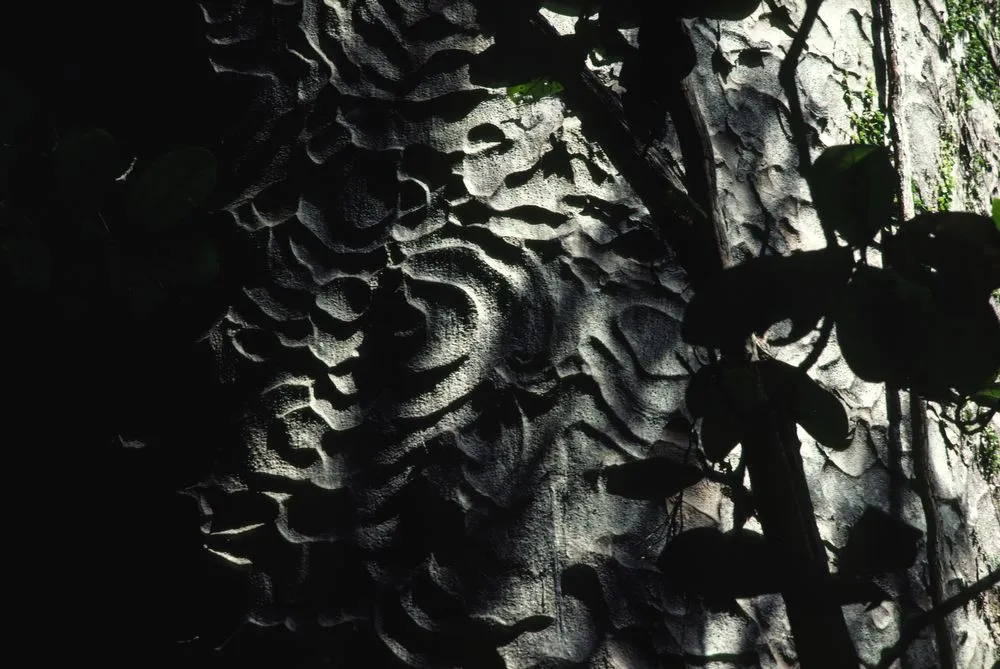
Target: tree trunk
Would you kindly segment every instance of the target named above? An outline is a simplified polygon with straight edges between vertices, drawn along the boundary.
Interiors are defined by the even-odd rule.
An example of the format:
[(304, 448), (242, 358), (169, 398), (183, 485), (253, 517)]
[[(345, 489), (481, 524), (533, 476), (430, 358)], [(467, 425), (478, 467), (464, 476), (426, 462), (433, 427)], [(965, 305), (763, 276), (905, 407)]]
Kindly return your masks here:
[[(680, 339), (680, 320), (692, 290), (731, 261), (822, 245), (822, 235), (796, 162), (825, 145), (847, 143), (851, 128), (840, 77), (856, 97), (870, 72), (870, 3), (826, 0), (799, 67), (803, 118), (792, 121), (777, 72), (801, 20), (797, 3), (768, 2), (745, 22), (691, 22), (700, 63), (686, 84), (697, 95), (716, 180), (714, 225), (706, 225), (704, 202), (669, 176), (681, 153), (675, 140), (648, 149), (628, 136), (612, 98), (594, 97), (614, 76), (606, 71), (564, 81), (564, 94), (518, 107), (502, 93), (470, 85), (466, 63), (489, 44), (465, 2), (303, 2), (283, 4), (204, 3), (216, 71), (253, 82), (255, 95), (232, 135), (227, 199), (237, 225), (253, 242), (268, 275), (253, 278), (208, 337), (220, 381), (243, 406), (233, 418), (241, 450), (194, 491), (206, 512), (207, 548), (250, 574), (257, 592), (244, 627), (218, 652), (248, 659), (261, 639), (288, 638), (303, 666), (342, 666), (349, 655), (374, 666), (478, 667), (700, 666), (717, 660), (739, 666), (795, 666), (791, 631), (802, 667), (853, 666), (842, 654), (852, 635), (861, 660), (871, 666), (901, 633), (896, 605), (838, 610), (815, 587), (827, 570), (823, 540), (839, 547), (866, 503), (880, 505), (890, 476), (885, 403), (875, 388), (851, 376), (832, 341), (811, 373), (847, 401), (858, 435), (849, 451), (825, 455), (785, 418), (769, 412), (744, 446), (762, 528), (804, 573), (781, 601), (764, 595), (720, 613), (664, 594), (683, 574), (658, 574), (653, 559), (663, 544), (664, 506), (610, 496), (594, 474), (606, 466), (662, 453), (666, 424), (683, 413), (688, 372), (705, 361)], [(1000, 543), (1000, 520), (977, 471), (952, 458), (954, 508), (975, 521), (982, 551)], [(924, 62), (939, 86), (953, 86), (956, 75), (936, 56), (937, 24), (912, 10), (899, 20), (910, 39), (900, 60)], [(733, 503), (719, 484), (703, 482), (686, 494), (679, 513), (688, 526), (732, 527)], [(926, 83), (912, 90), (955, 126), (975, 127), (976, 150), (996, 157), (1000, 139), (983, 104), (966, 116), (954, 115)], [(948, 622), (969, 631), (958, 666), (982, 667), (997, 645), (978, 615), (954, 611)], [(957, 548), (948, 556), (967, 582), (982, 576), (971, 541), (958, 524), (942, 529)], [(797, 364), (820, 338), (815, 332), (801, 342), (775, 348), (776, 356)], [(920, 525), (918, 496), (907, 485), (901, 505), (905, 520)], [(933, 642), (924, 639), (911, 656), (934, 658)], [(915, 175), (937, 160), (914, 153)], [(911, 137), (926, 135), (928, 119), (917, 117)], [(981, 175), (986, 190), (996, 190), (997, 171)], [(968, 192), (954, 201), (981, 209)], [(922, 26), (932, 37), (912, 41)]]

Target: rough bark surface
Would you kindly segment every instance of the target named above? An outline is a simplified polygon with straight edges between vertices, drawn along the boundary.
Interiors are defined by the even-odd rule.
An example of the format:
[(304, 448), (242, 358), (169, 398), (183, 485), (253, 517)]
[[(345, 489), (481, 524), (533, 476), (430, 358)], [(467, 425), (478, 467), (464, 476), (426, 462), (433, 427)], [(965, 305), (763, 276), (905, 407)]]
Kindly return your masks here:
[[(271, 3), (220, 1), (203, 3), (216, 71), (258, 82), (232, 139), (236, 169), (229, 181), (230, 210), (270, 271), (265, 282), (248, 286), (209, 335), (220, 380), (246, 399), (241, 417), (243, 456), (191, 491), (202, 502), (207, 548), (251, 573), (257, 594), (248, 618), (254, 626), (286, 626), (291, 634), (324, 634), (332, 667), (347, 647), (369, 653), (369, 666), (462, 667), (660, 667), (670, 657), (693, 666), (797, 667), (780, 594), (740, 601), (734, 610), (714, 612), (671, 595), (671, 583), (685, 574), (659, 574), (655, 565), (671, 504), (630, 501), (607, 494), (593, 473), (606, 466), (685, 447), (687, 435), (664, 434), (669, 420), (683, 415), (688, 374), (706, 361), (680, 340), (680, 320), (691, 289), (670, 251), (648, 225), (648, 211), (558, 97), (517, 107), (502, 92), (471, 85), (467, 63), (491, 42), (478, 31), (474, 12), (463, 0), (275, 0)], [(718, 210), (734, 260), (824, 246), (798, 159), (778, 70), (801, 15), (800, 2), (766, 2), (745, 22), (692, 22), (700, 63), (691, 78), (715, 152)], [(907, 410), (891, 425), (883, 388), (853, 376), (833, 339), (811, 372), (847, 403), (857, 438), (844, 453), (822, 451), (801, 431), (804, 466), (823, 540), (839, 547), (868, 503), (889, 510), (917, 528), (927, 528), (915, 485)], [(956, 112), (954, 59), (939, 54), (941, 2), (899, 3), (895, 33), (907, 98), (896, 102), (910, 131), (913, 178), (924, 184), (940, 173), (942, 127), (1000, 167), (1000, 119), (980, 100)], [(868, 79), (884, 82), (880, 37), (869, 0), (826, 0), (797, 72), (810, 152), (847, 141), (851, 131), (844, 86), (857, 97)], [(1000, 552), (1000, 500), (974, 468), (960, 438), (936, 422), (932, 406), (927, 440), (933, 502), (937, 504), (944, 597), (988, 574)], [(871, 667), (896, 640), (905, 620), (930, 606), (928, 564), (924, 554), (897, 585), (899, 600), (843, 609), (862, 662)], [(958, 667), (988, 668), (996, 658), (1000, 620), (969, 605), (948, 617)], [(706, 481), (685, 492), (679, 513), (686, 527), (732, 527), (735, 504), (721, 485)], [(953, 209), (981, 210), (996, 191), (1000, 170), (979, 174), (975, 190), (957, 164)], [(929, 629), (912, 644), (904, 667), (936, 667), (935, 639)], [(790, 346), (771, 346), (775, 356), (794, 364), (808, 357), (819, 331)], [(890, 434), (901, 434), (902, 454), (890, 454)]]

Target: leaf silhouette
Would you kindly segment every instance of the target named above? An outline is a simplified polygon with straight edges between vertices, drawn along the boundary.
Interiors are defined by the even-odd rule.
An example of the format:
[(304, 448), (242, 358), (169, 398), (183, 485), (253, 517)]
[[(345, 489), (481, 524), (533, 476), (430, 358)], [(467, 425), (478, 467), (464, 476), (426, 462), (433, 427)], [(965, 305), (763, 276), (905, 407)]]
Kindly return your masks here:
[(164, 231), (181, 222), (208, 198), (215, 186), (217, 171), (217, 160), (210, 150), (199, 147), (183, 147), (169, 152), (154, 161), (130, 186), (127, 196), (127, 211), (129, 219), (132, 223), (154, 232)]
[(769, 397), (781, 402), (793, 419), (822, 446), (836, 450), (844, 450), (852, 444), (852, 436), (846, 411), (842, 403), (829, 391), (818, 385), (805, 371), (776, 360), (765, 360), (760, 363), (763, 381)]
[(878, 574), (904, 571), (914, 564), (918, 552), (919, 542), (923, 535), (921, 531), (875, 507), (869, 505), (851, 528), (847, 543), (838, 555), (838, 572), (843, 575), (867, 578)]
[(100, 207), (104, 195), (121, 171), (119, 149), (113, 137), (102, 129), (92, 129), (81, 133), (72, 135), (61, 140), (56, 149), (53, 160), (53, 168), (57, 192), (63, 200), (77, 209), (94, 211)]
[(971, 300), (985, 298), (994, 288), (1000, 288), (1000, 231), (989, 217), (963, 212), (935, 212), (920, 215), (904, 223), (887, 244), (887, 251), (893, 268), (906, 278), (934, 288), (938, 293), (949, 292), (949, 299), (961, 299), (967, 295)]
[(687, 343), (717, 348), (742, 340), (753, 333), (762, 333), (775, 324), (786, 319), (792, 321), (792, 330), (788, 337), (790, 341), (799, 339), (815, 327), (820, 318), (832, 309), (848, 281), (853, 263), (851, 249), (841, 247), (792, 254), (788, 256), (769, 256), (753, 259), (735, 267), (724, 270), (714, 282), (696, 293), (686, 309), (682, 326), (682, 336)]
[(791, 417), (822, 445), (837, 450), (847, 449), (853, 440), (845, 408), (833, 394), (820, 386), (803, 371), (775, 359), (756, 362), (718, 363), (700, 368), (689, 383), (685, 401), (692, 415), (703, 419), (701, 430), (702, 446), (708, 459), (714, 461), (723, 460), (741, 439), (743, 427), (749, 419), (764, 409), (764, 403), (769, 400)]
[(953, 388), (963, 394), (974, 393), (991, 382), (1000, 368), (1000, 320), (986, 301), (969, 304), (964, 301), (942, 302), (926, 286), (903, 277), (896, 271), (862, 267), (852, 278), (837, 313), (836, 324), (838, 341), (846, 361), (859, 377), (869, 382), (890, 382), (934, 399), (946, 399)]
[(606, 490), (612, 494), (632, 499), (649, 500), (662, 500), (701, 480), (704, 476), (703, 471), (697, 466), (680, 463), (671, 458), (662, 457), (645, 459), (620, 465), (614, 465), (603, 469)]
[(891, 223), (894, 211), (894, 190), (895, 176), (890, 160), (888, 150), (884, 147), (865, 145), (841, 145), (827, 148), (816, 161), (808, 179), (815, 206), (824, 227), (836, 231), (850, 244), (861, 247), (869, 244), (877, 231)]

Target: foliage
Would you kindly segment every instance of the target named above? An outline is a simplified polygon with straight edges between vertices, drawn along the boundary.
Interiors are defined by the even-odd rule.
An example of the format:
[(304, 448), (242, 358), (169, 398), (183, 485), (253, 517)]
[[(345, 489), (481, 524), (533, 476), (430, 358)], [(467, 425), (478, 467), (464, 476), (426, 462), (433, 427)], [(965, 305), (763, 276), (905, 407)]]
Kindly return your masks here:
[(947, 211), (951, 208), (956, 185), (955, 180), (955, 172), (958, 156), (958, 151), (954, 133), (946, 126), (942, 126), (940, 132), (940, 161), (938, 165), (938, 172), (933, 183), (933, 189), (934, 205), (932, 206), (923, 199), (920, 189), (915, 180), (911, 180), (911, 188), (914, 198), (914, 207), (917, 214), (927, 213), (931, 211)]
[(864, 91), (860, 97), (862, 107), (860, 113), (854, 110), (854, 96), (849, 92), (846, 76), (843, 85), (845, 91), (844, 100), (848, 107), (851, 130), (851, 143), (865, 145), (882, 146), (886, 144), (886, 114), (877, 106), (876, 94), (873, 80), (869, 80)]
[[(848, 243), (806, 253), (759, 257), (727, 270), (696, 290), (682, 321), (682, 336), (689, 344), (732, 351), (778, 324), (789, 324), (783, 341), (801, 339), (820, 324), (833, 325), (846, 362), (862, 380), (890, 383), (942, 401), (985, 400), (984, 391), (1000, 369), (1000, 323), (986, 298), (1000, 286), (1000, 230), (985, 216), (938, 211), (903, 222), (896, 217), (896, 178), (886, 146), (885, 116), (877, 107), (874, 89), (869, 81), (857, 111), (849, 98), (853, 145), (828, 147), (807, 172), (808, 184), (827, 237)], [(744, 18), (756, 9), (758, 2), (672, 3), (673, 16), (651, 17), (646, 3), (597, 0), (545, 0), (545, 8), (577, 18), (574, 33), (550, 41), (545, 48), (523, 45), (523, 26), (540, 4), (534, 0), (519, 0), (504, 14), (484, 0), (480, 4), (495, 43), (475, 60), (469, 72), (474, 83), (506, 88), (512, 101), (533, 100), (551, 94), (594, 53), (621, 63), (622, 103), (626, 120), (637, 139), (655, 137), (678, 101), (679, 82), (696, 66), (693, 45), (679, 18), (694, 15), (731, 19)], [(688, 411), (697, 421), (702, 451), (708, 460), (721, 461), (741, 442), (747, 448), (778, 448), (777, 444), (745, 437), (762, 415), (774, 415), (782, 424), (797, 423), (825, 448), (844, 449), (854, 440), (841, 400), (810, 378), (806, 371), (766, 357), (739, 362), (727, 359), (702, 366), (692, 377), (686, 396)], [(703, 528), (682, 532), (669, 542), (660, 557), (661, 571), (683, 570), (683, 589), (712, 601), (784, 590), (788, 569), (803, 568), (774, 553), (770, 539), (738, 529), (728, 533)], [(919, 533), (873, 510), (861, 517), (840, 557), (841, 570), (877, 602), (869, 576), (907, 568), (913, 561)], [(599, 475), (609, 493), (638, 499), (655, 499), (681, 492), (707, 475), (709, 470), (657, 458), (605, 468)], [(954, 187), (954, 139), (946, 135), (935, 200), (938, 210), (950, 209)], [(892, 270), (869, 265), (865, 252), (876, 240)], [(638, 27), (637, 47), (625, 41), (619, 31)], [(756, 501), (775, 492), (754, 489)]]
[(881, 146), (856, 144), (830, 147), (824, 151), (814, 164), (809, 183), (817, 211), (824, 224), (838, 233), (853, 246), (865, 247), (880, 229), (889, 226), (894, 216), (894, 171), (890, 162), (888, 150)]
[(543, 77), (539, 77), (529, 82), (515, 85), (507, 88), (507, 95), (510, 100), (517, 104), (535, 102), (543, 98), (555, 95), (562, 91), (564, 87), (558, 82)]
[[(753, 14), (761, 0), (683, 0), (657, 7), (656, 20), (642, 21), (654, 14), (647, 3), (637, 0), (520, 0), (513, 3), (491, 3), (479, 0), (480, 22), (494, 35), (494, 44), (476, 57), (470, 67), (470, 80), (481, 85), (506, 88), (508, 97), (513, 103), (532, 102), (562, 91), (559, 72), (585, 67), (585, 60), (599, 54), (603, 62), (623, 62), (619, 81), (627, 91), (622, 100), (633, 131), (638, 135), (660, 135), (665, 116), (666, 86), (689, 74), (697, 62), (694, 48), (679, 19), (698, 17), (722, 20), (739, 20)], [(578, 18), (574, 33), (561, 38), (557, 48), (548, 52), (538, 52), (538, 45), (524, 39), (523, 24), (541, 7), (557, 13)], [(637, 49), (625, 41), (620, 29), (639, 28)]]
[(960, 95), (968, 106), (971, 102), (971, 92), (995, 107), (1000, 107), (1000, 79), (988, 52), (987, 35), (1000, 31), (1000, 10), (995, 3), (985, 3), (980, 0), (945, 0), (946, 16), (941, 25), (945, 47), (952, 50), (960, 40), (964, 44), (965, 53), (958, 66), (957, 81)]
[(6, 300), (70, 323), (108, 317), (137, 326), (148, 319), (166, 320), (180, 328), (206, 290), (219, 286), (223, 257), (202, 210), (216, 183), (216, 158), (202, 147), (178, 147), (151, 161), (128, 160), (116, 140), (102, 128), (50, 128), (30, 92), (9, 75), (1, 75), (0, 95), (8, 104), (0, 119), (4, 139), (3, 170), (0, 174), (0, 253), (5, 279), (1, 287)]

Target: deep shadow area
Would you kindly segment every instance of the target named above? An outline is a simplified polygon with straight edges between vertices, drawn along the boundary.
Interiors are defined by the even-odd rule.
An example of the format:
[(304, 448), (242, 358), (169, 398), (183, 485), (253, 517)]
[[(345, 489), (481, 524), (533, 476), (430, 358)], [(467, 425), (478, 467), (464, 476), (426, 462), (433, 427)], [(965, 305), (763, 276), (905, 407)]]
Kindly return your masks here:
[[(246, 577), (204, 551), (197, 505), (175, 491), (201, 479), (217, 460), (234, 455), (233, 406), (213, 384), (209, 357), (200, 356), (190, 344), (190, 328), (171, 316), (128, 329), (106, 309), (72, 321), (59, 316), (41, 294), (35, 297), (2, 292), (4, 321), (2, 336), (5, 396), (3, 439), (11, 491), (8, 572), (24, 597), (8, 604), (19, 619), (40, 630), (47, 639), (40, 648), (35, 636), (14, 639), (15, 647), (30, 643), (33, 658), (70, 657), (118, 666), (125, 662), (182, 667), (210, 666), (211, 647), (224, 641), (246, 613)], [(226, 121), (238, 116), (241, 97), (237, 84), (211, 70), (199, 7), (189, 0), (158, 0), (142, 3), (113, 0), (88, 3), (21, 3), (0, 20), (0, 67), (14, 75), (39, 99), (52, 128), (100, 127), (111, 133), (128, 157), (151, 158), (181, 144), (211, 147), (225, 172)], [(205, 223), (224, 238), (230, 217), (206, 216)], [(213, 297), (211, 309), (224, 303), (223, 290)], [(211, 321), (208, 312), (197, 315), (203, 324)]]

